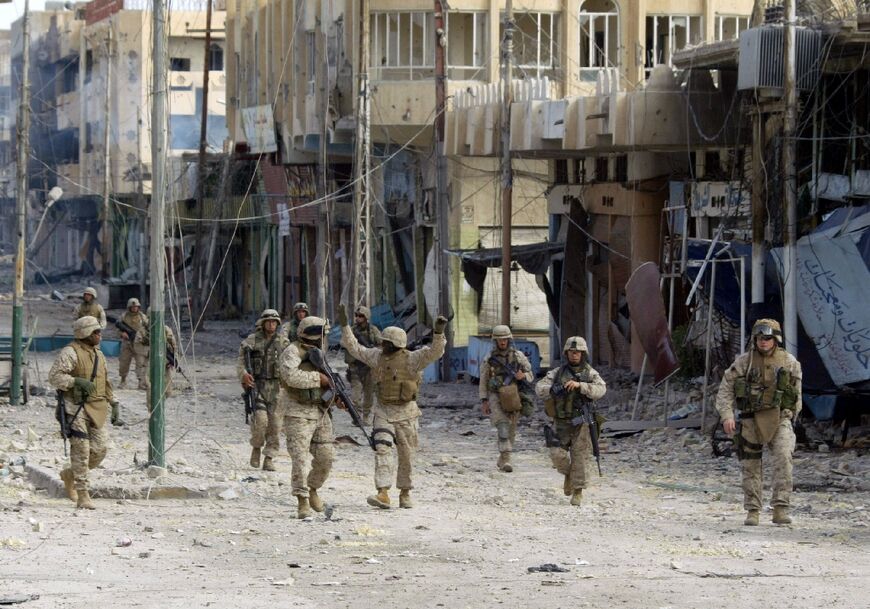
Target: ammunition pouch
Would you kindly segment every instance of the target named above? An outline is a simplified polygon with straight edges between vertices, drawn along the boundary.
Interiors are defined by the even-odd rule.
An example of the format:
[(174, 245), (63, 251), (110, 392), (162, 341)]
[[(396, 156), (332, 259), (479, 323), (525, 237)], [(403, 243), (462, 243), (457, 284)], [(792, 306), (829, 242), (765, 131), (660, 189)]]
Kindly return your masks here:
[(535, 407), (534, 402), (531, 395), (525, 392), (520, 391), (520, 400), (522, 404), (521, 411), (522, 416), (530, 416), (534, 411)]
[(506, 413), (514, 413), (522, 410), (523, 406), (520, 393), (518, 387), (514, 382), (508, 385), (503, 385), (498, 388), (499, 403), (502, 410)]
[(797, 404), (797, 390), (794, 383), (793, 375), (787, 369), (781, 368), (777, 371), (775, 400), (779, 397), (779, 403), (778, 405), (781, 409), (795, 411)]
[(556, 414), (556, 403), (554, 397), (548, 397), (544, 403), (544, 410), (546, 415), (551, 418), (555, 418)]
[(312, 404), (320, 405), (323, 404), (323, 392), (321, 387), (302, 389), (284, 386), (289, 398), (298, 403), (307, 405)]

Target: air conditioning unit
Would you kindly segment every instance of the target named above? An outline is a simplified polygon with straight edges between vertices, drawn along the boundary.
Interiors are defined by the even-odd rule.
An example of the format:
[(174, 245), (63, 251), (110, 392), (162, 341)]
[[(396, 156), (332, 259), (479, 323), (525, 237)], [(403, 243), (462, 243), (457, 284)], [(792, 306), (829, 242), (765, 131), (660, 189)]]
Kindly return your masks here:
[[(767, 25), (745, 30), (739, 35), (739, 53), (738, 90), (768, 89), (783, 90), (784, 68), (784, 28), (780, 25)], [(798, 27), (795, 32), (796, 72), (796, 88), (800, 91), (808, 91), (815, 87), (819, 78), (819, 56), (821, 52), (821, 31)]]

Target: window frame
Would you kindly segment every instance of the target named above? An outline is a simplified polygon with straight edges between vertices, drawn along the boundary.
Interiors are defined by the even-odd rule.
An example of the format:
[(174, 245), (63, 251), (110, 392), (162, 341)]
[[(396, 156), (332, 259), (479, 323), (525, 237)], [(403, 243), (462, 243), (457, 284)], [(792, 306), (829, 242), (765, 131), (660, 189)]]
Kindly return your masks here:
[[(605, 18), (605, 42), (603, 52), (604, 65), (586, 65), (578, 58), (581, 81), (585, 73), (596, 73), (602, 69), (619, 67), (620, 63), (621, 35), (621, 17), (618, 4), (611, 0), (613, 11), (609, 12), (593, 11), (586, 11), (581, 7), (578, 15), (580, 38), (579, 57), (582, 57), (584, 30), (584, 21), (593, 26), (597, 18)], [(588, 55), (590, 64), (594, 63), (594, 51), (598, 48), (593, 35), (595, 30), (588, 26), (584, 34), (588, 40)], [(610, 22), (611, 16), (616, 19), (615, 36), (617, 42), (613, 60), (609, 56)]]
[[(489, 53), (490, 48), (489, 41), (489, 12), (482, 10), (453, 10), (445, 12), (445, 26), (447, 39), (446, 68), (447, 78), (451, 80), (488, 80), (486, 67), (490, 60)], [(482, 37), (482, 55), (479, 59), (480, 64), (453, 64), (450, 60), (450, 24), (451, 16), (460, 16), (471, 16), (472, 34), (472, 61), (476, 61), (478, 42)], [(470, 72), (474, 74), (471, 78), (456, 76), (458, 72), (465, 73)], [(482, 28), (482, 32), (477, 31)]]
[[(717, 13), (715, 16), (714, 25), (714, 35), (715, 41), (734, 40), (739, 39), (739, 34), (749, 28), (750, 15), (724, 14)], [(732, 19), (736, 20), (736, 31), (737, 35), (733, 38), (727, 39), (723, 38), (723, 23), (727, 20), (731, 20)], [(741, 28), (741, 21), (743, 25)]]
[[(434, 11), (396, 10), (379, 10), (370, 12), (370, 59), (369, 74), (372, 81), (405, 81), (426, 80), (434, 77), (435, 67), (435, 40)], [(415, 16), (422, 16), (422, 52), (418, 64), (415, 57), (414, 40)], [(402, 47), (403, 34), (402, 28), (407, 22), (408, 47)], [(389, 38), (391, 32), (390, 23), (396, 23), (396, 36), (394, 41)], [(394, 49), (396, 56), (396, 63), (391, 65), (392, 58), (391, 53)], [(380, 52), (382, 35), (384, 38), (383, 53)], [(379, 63), (383, 57), (386, 63)], [(382, 24), (385, 31), (381, 31)]]
[[(557, 78), (556, 74), (560, 67), (560, 53), (559, 42), (561, 34), (561, 13), (557, 11), (533, 11), (514, 11), (514, 44), (513, 48), (514, 56), (514, 78), (522, 79), (527, 77), (540, 78), (547, 76)], [(535, 16), (537, 37), (535, 42), (536, 48), (536, 64), (520, 64), (517, 56), (517, 34), (522, 34), (516, 24), (520, 16), (531, 16)], [(541, 19), (545, 15), (550, 18), (549, 35), (549, 54), (550, 60), (548, 65), (541, 65), (542, 34)], [(501, 49), (504, 39), (506, 20), (506, 13), (502, 11), (500, 20), (499, 35), (499, 48)]]
[[(691, 45), (704, 42), (705, 36), (704, 17), (700, 14), (655, 14), (647, 13), (645, 19), (644, 43), (649, 39), (646, 23), (648, 19), (652, 19), (653, 25), (652, 39), (653, 45), (652, 49), (645, 45), (644, 69), (645, 77), (648, 78), (652, 70), (659, 65), (665, 65), (672, 67), (673, 53)], [(668, 40), (667, 61), (659, 61), (657, 56), (664, 51), (658, 47), (658, 20), (664, 18), (668, 20), (667, 36)], [(686, 19), (686, 46), (676, 48), (674, 35), (675, 29), (675, 20)], [(699, 36), (697, 42), (692, 42), (692, 20), (697, 20)], [(652, 64), (647, 63), (648, 57), (652, 57)]]

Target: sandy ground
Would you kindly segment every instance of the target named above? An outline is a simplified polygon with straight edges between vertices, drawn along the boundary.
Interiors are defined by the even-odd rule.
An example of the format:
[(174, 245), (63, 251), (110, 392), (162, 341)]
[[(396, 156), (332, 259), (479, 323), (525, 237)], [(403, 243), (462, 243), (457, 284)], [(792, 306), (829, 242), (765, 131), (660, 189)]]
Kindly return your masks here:
[[(496, 471), (495, 431), (476, 409), (476, 387), (465, 383), (428, 385), (422, 395), (421, 449), (415, 467), (415, 509), (378, 511), (364, 502), (373, 489), (373, 458), (368, 447), (338, 443), (335, 467), (321, 495), (332, 506), (331, 519), (295, 520), (295, 500), (289, 493), (290, 460), (283, 451), (274, 474), (251, 469), (239, 387), (233, 372), (241, 322), (211, 323), (182, 362), (193, 384), (184, 383), (167, 405), (167, 477), (159, 483), (223, 493), (225, 497), (193, 500), (98, 499), (96, 512), (77, 512), (68, 500), (50, 498), (13, 465), (0, 472), (0, 596), (39, 595), (21, 606), (33, 607), (327, 607), (638, 607), (866, 607), (870, 592), (870, 512), (870, 457), (853, 451), (818, 452), (804, 447), (795, 456), (794, 526), (773, 526), (766, 510), (760, 527), (744, 528), (737, 460), (711, 458), (709, 444), (694, 431), (661, 430), (605, 441), (602, 478), (595, 478), (582, 507), (570, 507), (542, 444), (542, 413), (523, 422), (512, 474)], [(58, 471), (65, 460), (48, 399), (36, 396), (27, 406), (12, 408), (0, 397), (0, 463), (24, 457), (27, 463)], [(143, 391), (119, 390), (129, 426), (111, 429), (112, 445), (103, 468), (92, 473), (95, 486), (139, 490), (153, 483), (138, 466), (147, 456), (147, 427)], [(28, 313), (39, 316), (42, 334), (68, 323), (73, 302), (28, 301)], [(43, 384), (55, 352), (30, 355), (32, 382)], [(632, 387), (615, 387), (605, 402), (614, 415), (628, 408)], [(341, 412), (335, 414), (337, 434), (361, 437)], [(0, 301), (0, 333), (8, 335), (10, 302)], [(528, 568), (550, 563), (564, 572), (529, 573)], [(117, 381), (117, 359), (110, 359), (110, 372)]]

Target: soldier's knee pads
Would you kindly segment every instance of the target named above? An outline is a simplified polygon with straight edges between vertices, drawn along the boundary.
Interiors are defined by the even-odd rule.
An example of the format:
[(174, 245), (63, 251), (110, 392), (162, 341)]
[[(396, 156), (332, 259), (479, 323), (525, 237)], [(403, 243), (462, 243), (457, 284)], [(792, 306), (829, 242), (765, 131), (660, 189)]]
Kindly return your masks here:
[(502, 423), (497, 423), (496, 427), (499, 440), (510, 440), (510, 424), (506, 422)]

